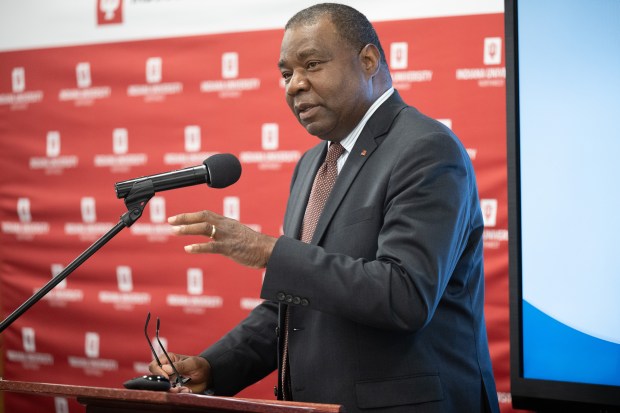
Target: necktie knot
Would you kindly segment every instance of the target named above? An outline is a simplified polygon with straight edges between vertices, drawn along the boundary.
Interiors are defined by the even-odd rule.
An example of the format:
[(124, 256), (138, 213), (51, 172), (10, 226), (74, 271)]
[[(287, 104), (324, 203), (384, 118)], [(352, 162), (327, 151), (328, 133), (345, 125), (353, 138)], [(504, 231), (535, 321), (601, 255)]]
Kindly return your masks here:
[(336, 163), (338, 159), (343, 153), (345, 150), (343, 146), (339, 143), (331, 143), (329, 146), (326, 157), (325, 162), (326, 163)]

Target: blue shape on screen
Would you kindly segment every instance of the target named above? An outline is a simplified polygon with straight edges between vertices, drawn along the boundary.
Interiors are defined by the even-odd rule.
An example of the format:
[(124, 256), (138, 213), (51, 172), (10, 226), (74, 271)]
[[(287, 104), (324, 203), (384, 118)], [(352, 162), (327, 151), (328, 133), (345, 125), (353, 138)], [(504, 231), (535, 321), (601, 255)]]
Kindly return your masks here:
[(586, 334), (559, 322), (530, 304), (523, 299), (522, 313), (523, 317), (523, 357), (524, 377), (526, 378), (608, 385), (620, 385), (620, 344), (599, 339)]

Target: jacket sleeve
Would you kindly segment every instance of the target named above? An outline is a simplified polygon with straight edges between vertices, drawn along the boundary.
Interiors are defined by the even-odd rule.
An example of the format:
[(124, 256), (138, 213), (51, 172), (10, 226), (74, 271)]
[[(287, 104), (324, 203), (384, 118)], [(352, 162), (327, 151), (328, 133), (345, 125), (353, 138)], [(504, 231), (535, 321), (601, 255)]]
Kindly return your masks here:
[(276, 350), (277, 342), (276, 330), (278, 317), (278, 304), (266, 301), (259, 305), (240, 323), (217, 342), (199, 355), (208, 360), (211, 366), (213, 379), (212, 388), (216, 395), (225, 396), (232, 396), (248, 386), (263, 378), (277, 368), (277, 354)]

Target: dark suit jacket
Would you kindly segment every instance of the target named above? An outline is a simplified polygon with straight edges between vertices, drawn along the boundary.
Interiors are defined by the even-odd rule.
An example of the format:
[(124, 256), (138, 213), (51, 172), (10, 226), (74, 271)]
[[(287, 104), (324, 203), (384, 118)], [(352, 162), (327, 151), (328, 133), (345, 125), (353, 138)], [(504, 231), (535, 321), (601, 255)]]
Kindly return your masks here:
[(473, 168), (466, 150), (449, 129), (405, 104), (396, 91), (370, 118), (343, 167), (321, 217), (310, 245), (297, 240), (314, 175), (325, 156), (327, 145), (323, 142), (304, 154), (295, 169), (284, 224), (284, 236), (279, 238), (267, 266), (261, 296), (265, 301), (225, 337), (202, 354), (212, 365), (215, 394), (231, 395), (278, 368), (277, 349), (278, 302), (290, 307), (289, 347), (293, 400), (343, 404), (347, 411), (399, 412), (462, 412), (499, 411), (483, 315), (483, 224)]

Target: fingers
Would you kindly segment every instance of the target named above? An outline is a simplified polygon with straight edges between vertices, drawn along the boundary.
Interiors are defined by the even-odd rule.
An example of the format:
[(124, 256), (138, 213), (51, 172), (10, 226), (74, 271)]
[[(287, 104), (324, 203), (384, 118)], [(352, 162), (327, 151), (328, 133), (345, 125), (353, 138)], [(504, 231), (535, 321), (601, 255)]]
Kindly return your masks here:
[(168, 218), (168, 222), (172, 225), (173, 232), (178, 235), (200, 235), (215, 239), (218, 230), (222, 235), (222, 227), (227, 218), (210, 211), (205, 211), (181, 214)]
[(185, 246), (185, 252), (193, 254), (220, 254), (226, 256), (243, 265), (255, 268), (264, 268), (270, 256), (277, 239), (257, 232), (235, 220), (215, 213), (211, 211), (202, 211), (193, 213), (185, 213), (171, 217), (167, 220), (173, 227), (173, 231), (179, 235), (197, 235), (211, 238), (206, 242), (200, 242)]
[[(179, 375), (192, 379), (189, 383), (183, 386), (177, 386), (171, 387), (170, 392), (177, 393), (203, 393), (211, 384), (212, 379), (210, 366), (207, 360), (198, 356), (192, 356), (180, 355), (173, 353), (168, 353)], [(175, 373), (165, 356), (161, 356), (165, 359), (161, 361), (162, 365), (161, 369), (155, 359), (149, 364), (149, 370), (154, 374), (162, 375), (170, 379)]]
[(203, 243), (187, 245), (184, 248), (185, 252), (192, 254), (217, 253), (218, 253), (219, 249), (218, 244), (211, 242), (207, 243)]
[[(157, 360), (153, 360), (149, 365), (149, 370), (151, 373), (161, 375), (168, 378), (174, 374), (174, 370), (168, 361), (166, 357), (162, 354), (159, 358), (159, 363)], [(188, 356), (180, 355), (173, 353), (168, 353), (176, 368), (179, 363), (188, 358)], [(162, 367), (158, 367), (160, 362), (162, 365)]]
[(174, 363), (174, 364), (180, 375), (190, 378), (190, 382), (184, 386), (175, 386), (178, 392), (201, 393), (205, 391), (211, 383), (211, 373), (210, 366), (207, 360), (198, 356), (193, 356)]
[(201, 235), (209, 237), (213, 239), (217, 231), (216, 227), (214, 224), (207, 222), (199, 222), (201, 223), (189, 224), (185, 224), (173, 226), (173, 232), (178, 235)]
[(153, 374), (157, 375), (161, 375), (165, 377), (169, 378), (169, 375), (161, 368), (159, 366), (155, 360), (153, 360), (149, 365), (149, 371)]
[(211, 211), (206, 210), (198, 212), (190, 213), (185, 213), (174, 216), (168, 218), (168, 223), (172, 225), (187, 225), (199, 223), (210, 222), (219, 220), (224, 217)]
[(178, 372), (182, 375), (190, 374), (191, 375), (204, 369), (204, 365), (200, 364), (205, 360), (200, 357), (193, 356), (191, 357), (187, 357), (181, 360), (174, 363), (174, 365)]
[(193, 393), (192, 389), (188, 387), (184, 386), (175, 386), (177, 387), (172, 387), (168, 390), (172, 393)]

